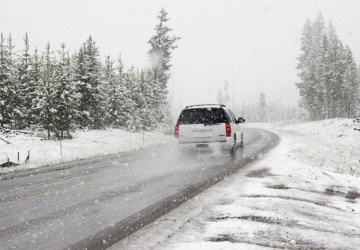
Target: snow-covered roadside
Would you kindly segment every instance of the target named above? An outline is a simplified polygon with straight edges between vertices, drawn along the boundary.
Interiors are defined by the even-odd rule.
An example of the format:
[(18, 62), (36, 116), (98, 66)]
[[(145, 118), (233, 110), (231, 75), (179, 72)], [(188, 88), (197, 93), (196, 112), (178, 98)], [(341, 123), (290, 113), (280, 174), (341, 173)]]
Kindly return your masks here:
[(301, 124), (284, 126), (280, 124), (248, 124), (244, 126), (261, 128), (273, 131), (281, 136), (292, 138), (292, 143), (289, 148), (289, 156), (297, 161), (305, 164), (339, 173), (345, 173), (360, 177), (360, 131), (353, 129), (359, 125), (355, 124), (352, 119), (330, 119), (330, 120), (311, 122)]
[[(0, 168), (0, 174), (27, 169), (36, 168), (41, 166), (74, 160), (129, 151), (152, 146), (158, 144), (170, 142), (174, 140), (173, 136), (169, 136), (158, 132), (145, 132), (143, 137), (142, 133), (130, 133), (126, 131), (118, 129), (110, 129), (106, 130), (77, 131), (73, 134), (74, 138), (70, 140), (62, 140), (62, 155), (61, 157), (60, 142), (53, 140), (42, 140), (38, 137), (34, 137), (24, 134), (13, 135), (10, 137), (5, 137), (5, 134), (0, 133), (0, 137), (12, 143), (8, 145), (4, 140), (0, 140), (0, 164), (4, 162), (9, 158), (12, 162), (18, 163), (17, 156), (19, 151), (21, 165), (13, 167)], [(24, 164), (29, 150), (30, 152), (30, 160), (28, 164)]]
[[(334, 132), (342, 130), (341, 122), (334, 124), (325, 120), (324, 125), (317, 123), (290, 126), (282, 129), (277, 126), (271, 130), (278, 130), (282, 140), (279, 146), (259, 160), (253, 163), (187, 202), (163, 217), (115, 245), (111, 249), (253, 249), (273, 248), (292, 249), (360, 249), (360, 177), (328, 171), (326, 165), (312, 165), (303, 163), (311, 150), (305, 147), (319, 146), (311, 162), (318, 162), (317, 157), (325, 157), (327, 152), (321, 152), (328, 146), (337, 153), (336, 144), (326, 144), (333, 140), (327, 136), (331, 133), (331, 126)], [(341, 145), (349, 149), (356, 140), (357, 134), (353, 134), (343, 141)], [(352, 133), (344, 128), (343, 132), (347, 136)], [(341, 159), (341, 154), (330, 159)], [(330, 167), (328, 168), (337, 172), (337, 168)], [(308, 137), (303, 142), (301, 137)], [(317, 135), (324, 139), (319, 141)], [(294, 147), (302, 150), (294, 151)]]

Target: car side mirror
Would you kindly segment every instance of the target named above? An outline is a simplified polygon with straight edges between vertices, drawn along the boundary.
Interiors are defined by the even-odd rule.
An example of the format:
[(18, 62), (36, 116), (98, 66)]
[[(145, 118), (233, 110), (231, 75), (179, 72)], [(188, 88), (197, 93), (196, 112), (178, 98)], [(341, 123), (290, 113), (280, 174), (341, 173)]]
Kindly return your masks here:
[(239, 119), (238, 117), (237, 123), (244, 123), (245, 121), (246, 120), (242, 117), (240, 117)]

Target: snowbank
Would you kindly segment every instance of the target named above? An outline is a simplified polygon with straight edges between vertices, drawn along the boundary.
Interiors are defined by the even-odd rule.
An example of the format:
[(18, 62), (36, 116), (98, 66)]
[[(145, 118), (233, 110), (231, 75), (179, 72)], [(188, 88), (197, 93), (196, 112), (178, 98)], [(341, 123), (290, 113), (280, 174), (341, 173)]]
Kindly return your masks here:
[(291, 148), (290, 154), (296, 159), (303, 163), (324, 169), (340, 173), (345, 173), (353, 175), (360, 176), (360, 131), (354, 130), (354, 124), (352, 120), (348, 119), (334, 119), (332, 120), (328, 120), (284, 127), (280, 132), (287, 134), (293, 134), (295, 137), (294, 143)]
[(357, 176), (360, 176), (360, 131), (354, 130), (358, 125), (354, 123), (352, 119), (330, 119), (332, 120), (319, 121), (281, 127), (277, 124), (250, 124), (246, 126), (255, 126), (274, 131), (283, 136), (292, 136), (292, 142), (288, 155), (299, 162), (323, 169), (339, 173), (344, 173)]
[[(157, 144), (166, 143), (174, 140), (172, 136), (168, 136), (158, 132), (135, 133), (130, 132), (118, 129), (111, 129), (107, 130), (100, 130), (78, 131), (73, 134), (74, 138), (70, 140), (64, 140), (61, 142), (62, 146), (62, 155), (61, 152), (60, 141), (54, 140), (43, 140), (38, 137), (34, 137), (28, 134), (19, 133), (5, 134), (0, 132), (0, 137), (11, 143), (11, 145), (0, 139), (0, 164), (8, 159), (13, 162), (18, 163), (18, 151), (19, 153), (19, 166), (6, 168), (0, 168), (0, 174), (10, 172), (27, 169), (74, 160), (87, 158), (139, 149), (152, 146)], [(24, 164), (29, 151), (30, 151), (30, 158), (28, 164)]]

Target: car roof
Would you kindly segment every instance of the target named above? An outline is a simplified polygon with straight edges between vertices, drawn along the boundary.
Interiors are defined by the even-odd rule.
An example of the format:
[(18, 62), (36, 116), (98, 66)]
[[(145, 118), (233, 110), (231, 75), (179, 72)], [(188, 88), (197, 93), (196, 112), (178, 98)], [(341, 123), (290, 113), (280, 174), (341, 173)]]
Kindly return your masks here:
[(189, 105), (185, 107), (185, 109), (189, 109), (202, 108), (225, 108), (227, 107), (223, 104), (200, 104), (198, 105)]

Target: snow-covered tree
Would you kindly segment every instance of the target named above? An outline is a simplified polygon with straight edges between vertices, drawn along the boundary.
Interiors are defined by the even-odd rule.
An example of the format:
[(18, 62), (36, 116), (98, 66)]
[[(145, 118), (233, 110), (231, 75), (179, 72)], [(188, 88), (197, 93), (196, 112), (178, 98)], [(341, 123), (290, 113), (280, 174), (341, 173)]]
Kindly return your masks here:
[(309, 19), (305, 24), (302, 35), (301, 46), (301, 53), (298, 59), (299, 62), (297, 67), (301, 81), (296, 84), (299, 90), (301, 98), (300, 104), (309, 112), (311, 120), (315, 120), (338, 117), (349, 117), (354, 116), (354, 109), (358, 108), (359, 104), (356, 97), (351, 93), (358, 93), (359, 84), (355, 79), (357, 78), (356, 65), (349, 47), (345, 48), (336, 33), (331, 22), (326, 30), (323, 17), (319, 14), (318, 18), (312, 23)]
[(350, 48), (346, 45), (345, 52), (345, 62), (344, 85), (344, 92), (343, 101), (345, 117), (350, 118), (356, 116), (359, 108), (360, 96), (360, 88), (359, 77), (356, 63), (355, 62)]
[[(144, 69), (140, 71), (138, 82), (139, 80), (139, 85), (141, 93), (141, 99), (142, 99), (139, 103), (139, 108), (141, 111), (141, 117), (143, 129), (147, 130), (151, 130), (155, 128), (159, 120), (163, 120), (163, 123), (168, 124), (172, 124), (172, 120), (169, 111), (167, 103), (163, 107), (159, 113), (159, 107), (164, 101), (158, 99), (159, 95), (157, 95), (157, 88), (158, 84), (153, 75), (153, 71)], [(162, 118), (158, 116), (163, 116)]]
[(139, 92), (140, 91), (139, 86), (137, 79), (137, 75), (135, 71), (135, 69), (132, 65), (127, 71), (124, 77), (125, 77), (126, 95), (125, 94), (126, 106), (126, 110), (124, 110), (124, 113), (127, 118), (126, 121), (126, 127), (131, 131), (136, 131), (140, 128), (138, 127), (141, 123), (140, 110), (138, 109), (137, 102), (138, 101), (140, 97)]
[(118, 125), (121, 127), (126, 127), (127, 121), (130, 119), (131, 115), (129, 111), (129, 110), (133, 104), (130, 97), (130, 91), (129, 86), (126, 82), (127, 77), (126, 74), (124, 64), (122, 60), (120, 54), (118, 61), (118, 63), (116, 69), (115, 79), (117, 92), (116, 93), (116, 100), (118, 104), (116, 108), (117, 109), (117, 113)]
[[(243, 117), (245, 118), (247, 122), (269, 122), (271, 123), (281, 121), (303, 121), (308, 120), (299, 106), (295, 105), (286, 105), (282, 103), (280, 98), (275, 101), (265, 101), (265, 95), (260, 94), (260, 98), (258, 102), (250, 104), (251, 103), (243, 103), (240, 109), (240, 112), (236, 112), (236, 116)], [(266, 112), (266, 116), (264, 113), (264, 107)]]
[(302, 98), (301, 103), (311, 114), (314, 120), (321, 118), (323, 112), (322, 109), (325, 97), (323, 96), (324, 86), (322, 83), (323, 75), (323, 69), (320, 64), (322, 53), (323, 38), (325, 33), (325, 29), (324, 20), (320, 12), (314, 23), (311, 23), (310, 20), (307, 20), (302, 33), (302, 44), (301, 49), (302, 53), (299, 57), (299, 62), (297, 67), (299, 71), (299, 76), (302, 81), (297, 84)]
[[(57, 138), (62, 139), (71, 137), (70, 130), (74, 128), (76, 119), (78, 102), (78, 96), (76, 92), (76, 87), (75, 83), (72, 78), (71, 70), (70, 57), (67, 51), (64, 43), (60, 45), (60, 49), (58, 52), (58, 60), (55, 66), (54, 73), (54, 82), (53, 87), (54, 93), (54, 97), (52, 106), (54, 111), (52, 120), (53, 124), (53, 128)], [(63, 133), (66, 132), (66, 135)]]
[(32, 122), (31, 116), (32, 98), (33, 98), (32, 94), (35, 90), (35, 86), (33, 81), (31, 79), (30, 73), (32, 62), (32, 58), (30, 53), (30, 49), (29, 40), (26, 32), (24, 39), (24, 48), (21, 52), (18, 62), (19, 83), (19, 90), (18, 95), (22, 98), (22, 103), (20, 109), (23, 116), (23, 121), (25, 126), (29, 126)]
[(27, 127), (34, 129), (46, 130), (49, 140), (53, 134), (61, 139), (70, 135), (69, 131), (75, 127), (99, 129), (106, 126), (119, 127), (126, 127), (132, 130), (137, 130), (141, 129), (152, 130), (160, 123), (171, 123), (168, 118), (170, 117), (167, 99), (167, 82), (170, 76), (170, 61), (172, 52), (176, 47), (175, 43), (179, 38), (169, 34), (172, 30), (165, 24), (168, 20), (166, 11), (162, 9), (159, 16), (159, 23), (155, 28), (156, 34), (148, 41), (151, 46), (149, 53), (153, 63), (151, 69), (135, 70), (134, 65), (126, 71), (120, 58), (117, 65), (108, 57), (103, 66), (100, 61), (100, 52), (90, 35), (86, 41), (77, 52), (70, 55), (63, 43), (56, 56), (50, 48), (50, 44), (47, 45), (45, 52), (39, 55), (37, 49), (31, 53), (28, 37), (25, 33), (23, 49), (16, 55), (12, 42), (11, 35), (7, 41), (1, 33), (0, 40), (0, 125), (7, 123), (19, 129)]
[(163, 111), (159, 112), (158, 108), (162, 101), (158, 99), (157, 91), (158, 91), (157, 87), (158, 87), (157, 81), (154, 79), (153, 70), (142, 70), (141, 75), (141, 88), (145, 102), (143, 102), (145, 112), (142, 114), (143, 118), (143, 122), (145, 129), (150, 130), (154, 129), (157, 124), (159, 119), (159, 115), (166, 114), (167, 111), (161, 110)]
[(8, 36), (7, 43), (8, 60), (9, 66), (9, 83), (13, 92), (11, 99), (13, 110), (13, 116), (12, 114), (13, 122), (13, 126), (19, 129), (25, 128), (24, 118), (25, 116), (23, 107), (24, 105), (24, 95), (22, 92), (21, 84), (19, 76), (19, 73), (17, 65), (17, 55), (14, 51), (15, 46), (13, 45), (12, 40), (11, 34)]
[(32, 56), (30, 68), (29, 73), (29, 81), (28, 83), (30, 87), (29, 88), (28, 98), (31, 100), (31, 104), (28, 111), (27, 110), (29, 124), (27, 125), (33, 126), (33, 124), (36, 128), (40, 114), (40, 109), (38, 106), (40, 98), (42, 97), (43, 85), (41, 81), (42, 58), (43, 57), (39, 56), (37, 48), (35, 48), (35, 50)]
[(10, 80), (10, 67), (11, 67), (10, 63), (9, 52), (5, 42), (5, 39), (2, 33), (0, 35), (0, 123), (2, 127), (4, 123), (10, 124), (12, 119), (14, 110), (13, 104), (13, 100), (15, 93), (15, 89)]
[(158, 17), (159, 22), (155, 28), (156, 34), (150, 38), (149, 43), (151, 46), (149, 53), (151, 60), (153, 69), (155, 72), (155, 78), (161, 80), (159, 81), (165, 84), (170, 76), (169, 71), (172, 65), (170, 63), (171, 55), (173, 50), (177, 48), (177, 45), (174, 43), (181, 38), (173, 35), (172, 37), (169, 33), (173, 30), (167, 26), (168, 19), (168, 14), (164, 8), (162, 8)]
[(53, 115), (56, 111), (54, 107), (54, 100), (56, 92), (54, 88), (55, 72), (55, 59), (51, 50), (50, 42), (46, 45), (46, 50), (43, 54), (43, 60), (42, 66), (40, 70), (40, 83), (38, 91), (39, 95), (35, 101), (34, 104), (39, 114), (37, 121), (39, 127), (45, 129), (47, 132), (47, 138), (51, 140), (51, 132), (54, 128), (53, 123)]
[(99, 58), (99, 51), (95, 43), (90, 36), (80, 49), (78, 54), (75, 78), (77, 82), (77, 92), (81, 95), (80, 100), (79, 107), (78, 124), (82, 127), (90, 127), (96, 129), (100, 129), (104, 127), (106, 123), (106, 106), (104, 85), (102, 84), (101, 75), (102, 70)]
[(107, 56), (105, 62), (104, 68), (103, 81), (105, 85), (105, 89), (107, 97), (107, 105), (109, 109), (108, 112), (108, 118), (106, 122), (106, 125), (112, 126), (116, 127), (119, 123), (118, 114), (118, 100), (116, 79), (114, 65), (114, 61), (110, 60), (110, 56)]
[[(178, 47), (174, 44), (180, 39), (180, 37), (169, 35), (172, 29), (167, 26), (168, 19), (168, 14), (164, 8), (162, 8), (158, 17), (159, 23), (155, 27), (155, 35), (151, 37), (148, 43), (150, 44), (151, 48), (149, 51), (150, 59), (152, 64), (153, 76), (154, 97), (159, 101), (157, 109), (159, 111), (158, 118), (158, 122), (163, 122), (165, 117), (168, 115), (164, 113), (168, 109), (167, 104), (167, 97), (168, 93), (167, 86), (168, 79), (170, 78), (170, 73), (171, 63), (170, 63), (172, 51)], [(159, 113), (163, 111), (163, 114)]]

